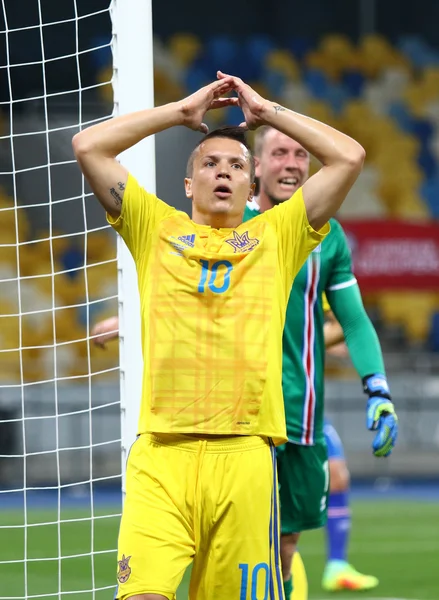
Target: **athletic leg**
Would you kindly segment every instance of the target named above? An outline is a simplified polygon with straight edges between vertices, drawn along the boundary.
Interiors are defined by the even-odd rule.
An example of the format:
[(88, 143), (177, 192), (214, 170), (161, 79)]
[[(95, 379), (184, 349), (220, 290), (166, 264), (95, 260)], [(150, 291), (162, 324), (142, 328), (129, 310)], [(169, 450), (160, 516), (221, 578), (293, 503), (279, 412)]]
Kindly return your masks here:
[(306, 596), (306, 577), (300, 591), (297, 587), (294, 578), (294, 557), (296, 553), (300, 532), (321, 527), (326, 523), (326, 506), (329, 483), (329, 476), (327, 466), (326, 444), (322, 443), (311, 446), (305, 446), (289, 443), (278, 452), (278, 464), (281, 506), (281, 528), (282, 532), (281, 543), (282, 571), (286, 599), (300, 600)]
[(329, 591), (335, 591), (344, 589), (365, 590), (375, 588), (378, 584), (376, 577), (363, 575), (354, 569), (347, 561), (347, 555), (351, 525), (351, 516), (349, 505), (350, 476), (344, 454), (344, 450), (340, 437), (331, 423), (325, 419), (324, 429), (325, 439), (327, 445), (330, 477), (330, 490), (328, 506), (327, 537), (327, 562), (323, 577), (323, 588)]
[(279, 540), (280, 534), (279, 509), (275, 449), (259, 437), (250, 437), (246, 439), (233, 438), (224, 441), (223, 447), (216, 442), (209, 441), (201, 464), (197, 497), (198, 528), (196, 554), (193, 565), (189, 596), (191, 600), (222, 600), (260, 598), (284, 599), (280, 566)]
[(152, 435), (146, 434), (139, 437), (131, 449), (127, 465), (126, 486), (126, 495), (121, 522), (118, 543), (117, 600), (175, 600), (175, 594), (185, 570), (192, 560), (195, 550), (195, 546), (192, 515), (194, 483), (196, 479), (196, 452), (183, 452), (176, 442), (170, 443), (171, 435), (167, 444)]

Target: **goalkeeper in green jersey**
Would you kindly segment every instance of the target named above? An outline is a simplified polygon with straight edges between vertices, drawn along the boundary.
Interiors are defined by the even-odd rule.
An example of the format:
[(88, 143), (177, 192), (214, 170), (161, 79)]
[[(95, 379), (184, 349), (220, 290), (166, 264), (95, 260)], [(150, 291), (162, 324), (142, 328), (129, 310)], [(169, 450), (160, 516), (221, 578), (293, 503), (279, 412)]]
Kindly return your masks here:
[[(325, 292), (331, 308), (341, 325), (352, 360), (369, 398), (367, 405), (367, 427), (378, 431), (372, 445), (375, 456), (388, 456), (397, 438), (397, 421), (386, 380), (381, 348), (375, 331), (364, 309), (358, 285), (352, 272), (350, 252), (342, 228), (336, 220), (331, 219), (331, 233), (309, 257), (294, 281), (287, 311), (283, 342), (283, 389), (289, 442), (278, 453), (278, 461), (281, 505), (281, 546), (282, 570), (287, 600), (291, 598), (292, 589), (291, 566), (300, 533), (305, 530), (323, 527), (327, 522), (328, 558), (322, 581), (324, 589), (335, 591), (346, 589), (366, 590), (378, 585), (376, 577), (360, 574), (347, 561), (347, 548), (350, 525), (348, 498), (349, 477), (340, 440), (333, 426), (324, 420), (324, 313), (321, 296)], [(259, 183), (259, 196), (247, 204), (244, 220), (249, 219), (288, 199), (306, 181), (309, 171), (309, 154), (301, 145), (277, 130), (263, 126), (255, 134), (255, 153)]]

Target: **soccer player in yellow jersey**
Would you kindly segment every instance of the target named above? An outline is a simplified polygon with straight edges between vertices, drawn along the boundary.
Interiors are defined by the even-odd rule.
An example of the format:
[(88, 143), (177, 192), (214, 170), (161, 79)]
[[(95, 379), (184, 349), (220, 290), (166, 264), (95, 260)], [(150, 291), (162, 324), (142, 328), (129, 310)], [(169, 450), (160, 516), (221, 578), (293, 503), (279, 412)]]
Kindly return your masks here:
[[(132, 447), (127, 465), (126, 494), (119, 536), (116, 599), (172, 600), (186, 568), (193, 561), (189, 598), (196, 600), (283, 599), (282, 578), (279, 563), (279, 518), (274, 445), (287, 441), (281, 383), (282, 357), (282, 334), (286, 305), (294, 276), (310, 252), (320, 243), (328, 231), (327, 220), (335, 213), (360, 172), (365, 150), (349, 137), (321, 123), (277, 105), (261, 97), (240, 79), (218, 72), (218, 80), (181, 101), (119, 117), (89, 128), (73, 137), (74, 150), (81, 169), (108, 214), (108, 219), (128, 245), (137, 267), (141, 307), (144, 368), (142, 400), (137, 440)], [(241, 129), (223, 129), (203, 137), (189, 158), (185, 189), (192, 204), (192, 219), (145, 191), (115, 157), (147, 136), (181, 124), (207, 134), (203, 119), (208, 110), (235, 104), (240, 106), (248, 129), (267, 123), (299, 140), (325, 166), (296, 193), (295, 199), (242, 224), (243, 209), (254, 190), (254, 161)]]

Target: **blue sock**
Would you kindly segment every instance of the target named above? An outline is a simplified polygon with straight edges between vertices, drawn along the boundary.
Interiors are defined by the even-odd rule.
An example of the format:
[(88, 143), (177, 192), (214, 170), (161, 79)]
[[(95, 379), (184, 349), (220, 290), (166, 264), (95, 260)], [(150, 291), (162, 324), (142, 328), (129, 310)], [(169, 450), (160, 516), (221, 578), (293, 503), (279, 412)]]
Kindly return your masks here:
[(350, 512), (348, 502), (348, 491), (343, 492), (331, 492), (329, 496), (328, 507), (327, 534), (327, 562), (335, 560), (347, 561), (347, 551), (351, 522)]

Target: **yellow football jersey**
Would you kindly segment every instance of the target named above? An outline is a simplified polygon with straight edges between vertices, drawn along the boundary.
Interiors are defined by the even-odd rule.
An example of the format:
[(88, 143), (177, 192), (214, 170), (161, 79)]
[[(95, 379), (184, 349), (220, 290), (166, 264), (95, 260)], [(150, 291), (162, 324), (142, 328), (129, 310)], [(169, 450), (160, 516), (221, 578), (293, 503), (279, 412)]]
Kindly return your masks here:
[(308, 223), (301, 190), (297, 192), (294, 199), (262, 214), (234, 229), (217, 229), (194, 223), (186, 213), (174, 209), (143, 189), (131, 174), (126, 185), (120, 217), (108, 220), (124, 239), (135, 260), (140, 294), (144, 367), (142, 399), (138, 433), (148, 432), (235, 435), (260, 435), (271, 437), (277, 444), (286, 441), (285, 422), (281, 381), (282, 365), (282, 334), (287, 302), (294, 277), (311, 251), (320, 244), (329, 230), (329, 224), (318, 233)]

